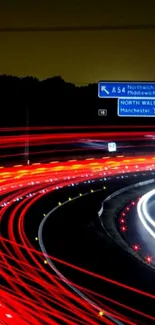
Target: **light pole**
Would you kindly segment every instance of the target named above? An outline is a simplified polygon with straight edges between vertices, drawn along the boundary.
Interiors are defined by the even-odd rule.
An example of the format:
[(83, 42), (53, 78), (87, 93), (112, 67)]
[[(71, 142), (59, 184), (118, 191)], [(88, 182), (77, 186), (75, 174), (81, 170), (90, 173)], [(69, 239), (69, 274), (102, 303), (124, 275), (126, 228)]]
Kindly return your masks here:
[(30, 164), (29, 153), (29, 109), (27, 106), (26, 111), (26, 132), (25, 147), (25, 156), (26, 164), (28, 165)]

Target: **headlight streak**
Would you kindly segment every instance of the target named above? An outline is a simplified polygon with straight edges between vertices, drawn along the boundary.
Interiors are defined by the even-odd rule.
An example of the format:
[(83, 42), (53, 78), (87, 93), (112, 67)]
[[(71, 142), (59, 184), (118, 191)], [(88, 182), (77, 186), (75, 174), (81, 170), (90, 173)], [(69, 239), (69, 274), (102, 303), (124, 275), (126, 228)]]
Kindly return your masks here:
[[(142, 196), (137, 205), (137, 212), (140, 219), (143, 225), (149, 234), (154, 238), (155, 238), (155, 222), (149, 214), (148, 211), (148, 207), (147, 209), (148, 202), (155, 194), (155, 189), (152, 190)], [(152, 225), (152, 229), (151, 227)]]

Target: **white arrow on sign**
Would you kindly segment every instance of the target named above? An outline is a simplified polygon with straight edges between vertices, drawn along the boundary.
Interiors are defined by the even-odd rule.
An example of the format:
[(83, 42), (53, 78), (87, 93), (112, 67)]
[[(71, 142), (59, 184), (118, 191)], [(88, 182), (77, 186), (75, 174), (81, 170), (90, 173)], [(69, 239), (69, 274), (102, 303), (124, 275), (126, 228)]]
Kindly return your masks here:
[(101, 91), (104, 92), (109, 95), (110, 93), (109, 92), (106, 88), (106, 86), (101, 86)]

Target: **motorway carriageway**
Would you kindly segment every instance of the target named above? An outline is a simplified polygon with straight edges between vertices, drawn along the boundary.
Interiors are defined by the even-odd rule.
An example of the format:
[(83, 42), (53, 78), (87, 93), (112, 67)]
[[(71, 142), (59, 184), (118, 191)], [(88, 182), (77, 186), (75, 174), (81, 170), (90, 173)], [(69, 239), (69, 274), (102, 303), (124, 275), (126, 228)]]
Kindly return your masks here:
[[(94, 305), (86, 304), (85, 300), (78, 299), (75, 294), (69, 291), (56, 279), (41, 266), (39, 261), (42, 256), (37, 257), (32, 255), (33, 248), (25, 237), (22, 220), (24, 217), (25, 210), (23, 208), (19, 225), (19, 236), (26, 253), (30, 255), (33, 260), (33, 265), (29, 265), (27, 260), (21, 249), (13, 231), (13, 225), (15, 214), (10, 215), (8, 227), (8, 234), (9, 240), (12, 244), (18, 257), (16, 261), (17, 265), (13, 267), (9, 260), (13, 258), (12, 252), (8, 248), (6, 238), (1, 237), (0, 239), (3, 246), (1, 266), (1, 273), (5, 279), (13, 287), (8, 291), (3, 289), (0, 293), (2, 302), (1, 307), (3, 311), (8, 309), (8, 312), (3, 313), (2, 324), (10, 324), (10, 319), (14, 317), (16, 324), (24, 325), (29, 324), (37, 325), (46, 324), (59, 324), (64, 321), (69, 325), (82, 324), (89, 324), (94, 325), (99, 324), (98, 314), (95, 310)], [(154, 169), (154, 163), (155, 157), (151, 156), (134, 158), (128, 157), (123, 157), (96, 159), (92, 158), (78, 161), (72, 160), (65, 162), (52, 162), (48, 164), (34, 164), (31, 166), (25, 166), (17, 165), (11, 168), (0, 167), (0, 174), (1, 209), (0, 218), (2, 219), (4, 212), (12, 202), (20, 201), (22, 194), (28, 202), (31, 196), (31, 192), (35, 190), (34, 200), (45, 194), (48, 190), (45, 185), (52, 191), (65, 186), (70, 183), (81, 182), (101, 177), (105, 178), (117, 174), (123, 175), (128, 172), (136, 173), (142, 171), (149, 171)], [(53, 285), (57, 283), (59, 288), (63, 287), (62, 296), (59, 296), (59, 303), (63, 301), (65, 306), (73, 311), (74, 316), (70, 317), (65, 314), (61, 314), (50, 305), (42, 295), (39, 289), (34, 295), (32, 288), (29, 293), (34, 297), (35, 296), (38, 311), (35, 312), (33, 302), (26, 294), (21, 286), (23, 286), (23, 277), (28, 276), (28, 273), (31, 279), (36, 275), (38, 283), (42, 283), (43, 287), (47, 289), (47, 293), (52, 290), (55, 294), (54, 299), (58, 298), (58, 288)], [(122, 324), (122, 322), (132, 325), (136, 323), (129, 320), (124, 316), (119, 314), (115, 310), (105, 313), (106, 308), (101, 308), (99, 311), (100, 316), (109, 315), (109, 318), (103, 317), (103, 323), (108, 324)], [(44, 283), (44, 278), (40, 277), (40, 272), (44, 272), (45, 276), (53, 282), (49, 288), (49, 282)], [(80, 305), (80, 309), (76, 307), (67, 300), (67, 294), (74, 301)], [(23, 295), (26, 305), (24, 306), (22, 300), (19, 301), (19, 293)], [(49, 314), (54, 316), (54, 320), (50, 320)], [(17, 269), (19, 262), (22, 270)], [(66, 293), (66, 299), (62, 300), (62, 297)], [(39, 274), (35, 267), (40, 268)], [(27, 285), (26, 291), (32, 286)], [(16, 278), (13, 280), (11, 274)], [(25, 274), (21, 275), (24, 269)], [(77, 320), (75, 319), (75, 309)], [(16, 191), (19, 191), (18, 197)], [(29, 208), (27, 203), (26, 208)], [(39, 309), (40, 313), (38, 318)]]

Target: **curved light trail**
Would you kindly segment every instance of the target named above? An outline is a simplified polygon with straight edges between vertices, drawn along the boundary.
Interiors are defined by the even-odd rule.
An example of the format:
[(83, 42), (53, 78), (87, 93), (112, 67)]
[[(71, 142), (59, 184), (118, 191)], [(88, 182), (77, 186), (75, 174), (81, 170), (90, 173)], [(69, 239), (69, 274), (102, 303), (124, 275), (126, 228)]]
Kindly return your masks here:
[[(32, 325), (56, 325), (60, 324), (75, 325), (81, 324), (85, 325), (110, 324), (108, 325), (125, 323), (131, 325), (136, 325), (135, 318), (138, 314), (145, 318), (144, 325), (147, 319), (155, 321), (155, 318), (140, 311), (119, 303), (103, 295), (101, 296), (69, 281), (73, 287), (83, 294), (83, 296), (77, 295), (77, 292), (71, 290), (58, 275), (50, 268), (47, 258), (58, 263), (64, 263), (67, 267), (76, 269), (79, 272), (83, 272), (104, 282), (110, 283), (124, 290), (130, 290), (133, 294), (142, 295), (150, 299), (155, 299), (155, 296), (127, 286), (117, 282), (68, 264), (51, 256), (44, 257), (38, 246), (38, 238), (34, 241), (25, 230), (25, 220), (33, 217), (30, 212), (30, 208), (44, 196), (48, 193), (55, 191), (71, 184), (75, 185), (85, 181), (89, 181), (102, 177), (103, 179), (110, 176), (153, 169), (153, 165), (154, 157), (125, 158), (88, 159), (78, 161), (56, 162), (52, 162), (49, 164), (35, 164), (31, 166), (22, 166), (18, 165), (11, 168), (2, 167), (0, 170), (0, 253), (0, 318), (1, 324)], [(127, 310), (134, 313), (133, 320), (125, 316)], [(35, 224), (36, 230), (35, 237), (38, 231), (40, 220)], [(122, 313), (117, 311), (117, 306), (121, 307)], [(95, 306), (100, 306), (100, 312), (96, 310)], [(86, 296), (88, 300), (82, 299)], [(93, 304), (88, 303), (92, 300)]]
[(153, 189), (142, 196), (137, 205), (137, 209), (138, 215), (142, 223), (145, 228), (154, 239), (155, 237), (155, 222), (151, 216), (150, 215), (148, 211), (148, 203), (151, 198), (155, 195), (155, 189)]
[[(48, 263), (48, 264), (52, 269), (62, 280), (64, 282), (76, 293), (83, 299), (86, 301), (93, 307), (100, 312), (101, 311), (101, 307), (97, 305), (92, 301), (85, 295), (82, 292), (72, 285), (70, 281), (57, 269), (52, 261), (48, 256), (48, 253), (44, 244), (43, 237), (43, 229), (44, 225), (49, 217), (60, 207), (58, 206), (57, 206), (48, 213), (43, 219), (39, 226), (38, 235), (39, 244), (45, 258), (45, 259)], [(114, 318), (115, 317), (110, 316), (108, 312), (104, 311), (104, 315), (108, 318), (112, 320), (115, 323), (113, 324), (123, 325), (123, 323)], [(76, 200), (80, 197), (78, 195), (71, 200)], [(68, 200), (67, 200), (60, 206), (65, 205), (68, 203)], [(87, 194), (86, 192), (83, 196), (89, 195), (90, 193), (89, 191)], [(93, 192), (97, 192), (99, 190), (97, 190)]]

